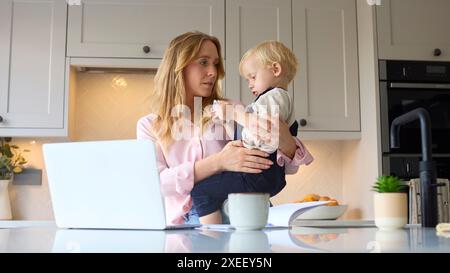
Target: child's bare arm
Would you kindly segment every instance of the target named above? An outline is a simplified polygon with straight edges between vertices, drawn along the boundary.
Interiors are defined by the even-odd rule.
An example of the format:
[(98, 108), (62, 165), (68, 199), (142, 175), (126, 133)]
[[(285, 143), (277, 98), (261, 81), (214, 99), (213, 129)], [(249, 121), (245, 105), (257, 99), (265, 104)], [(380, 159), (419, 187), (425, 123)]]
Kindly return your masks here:
[(257, 113), (246, 112), (244, 107), (242, 105), (229, 103), (231, 102), (222, 100), (220, 101), (216, 101), (213, 107), (214, 111), (214, 117), (221, 120), (230, 121), (230, 120), (235, 121), (240, 125), (245, 128), (250, 128), (252, 122), (256, 122), (263, 117), (259, 117)]

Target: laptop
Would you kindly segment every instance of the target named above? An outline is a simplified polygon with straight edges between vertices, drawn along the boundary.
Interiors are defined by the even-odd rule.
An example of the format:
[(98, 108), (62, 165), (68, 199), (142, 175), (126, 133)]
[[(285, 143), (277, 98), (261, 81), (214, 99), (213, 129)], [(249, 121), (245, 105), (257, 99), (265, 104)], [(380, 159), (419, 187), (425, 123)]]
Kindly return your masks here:
[(55, 234), (53, 243), (52, 252), (61, 253), (77, 253), (81, 252), (90, 253), (109, 253), (113, 252), (128, 253), (128, 252), (135, 253), (145, 252), (150, 253), (158, 253), (166, 251), (166, 243), (167, 237), (171, 235), (166, 231), (130, 230), (116, 230), (110, 229), (106, 230), (94, 229), (58, 229)]
[(197, 227), (201, 225), (167, 225), (164, 201), (160, 188), (159, 173), (157, 169), (155, 147), (153, 142), (149, 140), (114, 140), (110, 141), (75, 142), (43, 144), (43, 151), (54, 215), (57, 226), (61, 228), (112, 229), (148, 229), (159, 230)]

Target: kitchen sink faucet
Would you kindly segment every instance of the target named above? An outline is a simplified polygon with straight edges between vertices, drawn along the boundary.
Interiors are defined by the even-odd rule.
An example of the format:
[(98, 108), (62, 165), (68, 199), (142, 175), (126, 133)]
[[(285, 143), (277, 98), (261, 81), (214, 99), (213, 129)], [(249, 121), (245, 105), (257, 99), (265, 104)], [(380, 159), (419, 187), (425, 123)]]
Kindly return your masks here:
[(390, 132), (391, 148), (399, 148), (400, 144), (400, 127), (403, 125), (419, 119), (420, 125), (422, 150), (422, 161), (419, 162), (419, 166), (421, 190), (421, 219), (422, 227), (436, 227), (438, 219), (437, 198), (437, 191), (436, 187), (441, 185), (436, 184), (436, 167), (435, 162), (432, 161), (432, 152), (431, 121), (428, 111), (423, 108), (417, 108), (394, 119), (391, 125)]

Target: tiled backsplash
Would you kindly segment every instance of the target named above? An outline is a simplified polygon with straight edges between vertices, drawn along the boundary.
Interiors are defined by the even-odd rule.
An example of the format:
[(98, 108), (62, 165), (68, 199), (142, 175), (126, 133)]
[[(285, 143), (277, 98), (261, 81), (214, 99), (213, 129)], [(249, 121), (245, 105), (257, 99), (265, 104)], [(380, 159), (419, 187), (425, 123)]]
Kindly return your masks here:
[(73, 138), (80, 141), (85, 140), (124, 139), (131, 139), (136, 138), (136, 123), (139, 118), (149, 112), (150, 93), (153, 88), (153, 75), (141, 74), (115, 74), (109, 73), (101, 74), (79, 73), (77, 77), (77, 84), (75, 100), (75, 114)]
[[(136, 124), (138, 118), (148, 113), (149, 98), (153, 85), (153, 75), (139, 74), (101, 74), (80, 73), (76, 74), (76, 90), (72, 97), (75, 110), (72, 115), (74, 127), (71, 135), (73, 140), (131, 139), (135, 138)], [(308, 166), (302, 166), (297, 174), (287, 176), (287, 185), (284, 190), (271, 200), (275, 204), (285, 203), (301, 199), (306, 193), (315, 193), (332, 197), (342, 201), (342, 172), (342, 145), (340, 141), (304, 141), (306, 145), (315, 158), (314, 162)], [(48, 189), (47, 176), (44, 170), (42, 186), (10, 186), (10, 194), (12, 205), (13, 218), (23, 220), (44, 220), (53, 219), (52, 207)], [(42, 144), (46, 143), (67, 141), (67, 139), (46, 138), (30, 139), (13, 139), (22, 148), (27, 148), (31, 150), (27, 157), (29, 161), (29, 167), (43, 169)]]
[(341, 141), (304, 141), (304, 143), (315, 159), (309, 166), (301, 166), (296, 174), (286, 176), (287, 186), (276, 196), (272, 198), (273, 203), (277, 204), (295, 201), (303, 198), (304, 194), (313, 193), (323, 196), (328, 196), (337, 200), (342, 203), (343, 192), (342, 175), (342, 157), (343, 157)]
[[(308, 166), (302, 166), (297, 174), (287, 176), (287, 185), (281, 193), (271, 199), (274, 204), (286, 203), (300, 199), (307, 193), (315, 193), (332, 197), (342, 202), (342, 160), (341, 145), (339, 141), (304, 141), (306, 145), (315, 158), (314, 162)], [(14, 219), (39, 220), (53, 219), (53, 215), (48, 187), (47, 176), (44, 170), (42, 185), (38, 186), (10, 185), (10, 194)], [(32, 150), (27, 156), (29, 160), (29, 166), (35, 168), (44, 169), (44, 165), (42, 155), (42, 143), (59, 142), (62, 140), (48, 139), (22, 139), (13, 141), (22, 147)], [(30, 143), (34, 141), (34, 145)]]

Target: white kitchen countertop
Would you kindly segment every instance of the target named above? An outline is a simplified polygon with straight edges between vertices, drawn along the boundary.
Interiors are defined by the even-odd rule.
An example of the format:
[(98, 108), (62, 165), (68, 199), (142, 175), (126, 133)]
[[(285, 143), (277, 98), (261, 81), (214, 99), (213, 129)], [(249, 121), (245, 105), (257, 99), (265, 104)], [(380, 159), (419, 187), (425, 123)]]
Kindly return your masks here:
[(262, 231), (249, 231), (245, 232), (229, 231), (201, 230), (158, 231), (138, 230), (96, 230), (74, 229), (58, 229), (53, 221), (0, 221), (0, 252), (175, 252), (179, 253), (190, 252), (336, 252), (450, 252), (450, 238), (438, 237), (434, 228), (423, 228), (416, 226), (394, 231), (381, 231), (373, 227), (349, 228), (334, 228), (294, 227), (290, 229), (266, 229)]
[(17, 228), (26, 227), (45, 226), (50, 226), (55, 225), (54, 221), (41, 221), (23, 220), (0, 220), (0, 229), (9, 228)]

